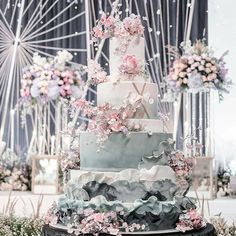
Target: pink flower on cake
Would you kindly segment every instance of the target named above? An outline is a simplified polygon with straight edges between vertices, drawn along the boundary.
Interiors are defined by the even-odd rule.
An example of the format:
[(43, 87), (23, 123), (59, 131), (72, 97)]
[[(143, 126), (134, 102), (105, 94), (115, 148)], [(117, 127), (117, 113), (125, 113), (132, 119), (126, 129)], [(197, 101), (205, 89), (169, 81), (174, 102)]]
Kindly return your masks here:
[(90, 60), (88, 63), (88, 67), (87, 67), (86, 71), (91, 79), (87, 82), (93, 85), (97, 85), (101, 83), (106, 82), (108, 79), (107, 74), (103, 69), (100, 64), (99, 64), (95, 61), (94, 60)]
[(133, 80), (137, 75), (141, 75), (145, 76), (145, 69), (143, 65), (141, 65), (141, 64), (134, 55), (125, 55), (127, 56), (123, 57), (123, 62), (121, 66), (119, 68), (120, 74), (121, 72), (120, 80)]
[[(95, 133), (97, 137), (97, 142), (99, 145), (99, 147), (102, 147), (105, 142), (108, 138), (108, 135), (112, 132), (116, 132), (116, 133), (120, 132), (126, 135), (127, 135), (132, 128), (128, 124), (127, 119), (132, 117), (136, 110), (140, 105), (140, 101), (137, 101), (134, 105), (129, 104), (125, 105), (118, 108), (116, 107), (111, 106), (109, 103), (105, 103), (105, 104), (97, 107), (97, 109), (94, 108), (92, 117), (89, 117), (92, 119), (89, 121), (88, 128), (89, 130), (95, 132)], [(83, 107), (83, 102), (82, 104), (78, 103), (77, 106)]]
[(189, 209), (185, 214), (181, 214), (179, 218), (179, 220), (176, 225), (177, 225), (177, 229), (183, 232), (196, 229), (200, 229), (200, 228), (205, 226), (206, 224), (206, 223), (203, 219), (203, 217), (195, 210), (197, 209)]
[(85, 100), (87, 99), (81, 98), (76, 100), (72, 103), (72, 109), (76, 110), (80, 110), (84, 116), (92, 117), (94, 114), (96, 110), (94, 107), (92, 102)]
[(135, 56), (133, 55), (128, 55), (124, 57), (123, 60), (123, 69), (125, 73), (128, 73), (133, 74), (137, 73), (139, 69), (138, 62)]

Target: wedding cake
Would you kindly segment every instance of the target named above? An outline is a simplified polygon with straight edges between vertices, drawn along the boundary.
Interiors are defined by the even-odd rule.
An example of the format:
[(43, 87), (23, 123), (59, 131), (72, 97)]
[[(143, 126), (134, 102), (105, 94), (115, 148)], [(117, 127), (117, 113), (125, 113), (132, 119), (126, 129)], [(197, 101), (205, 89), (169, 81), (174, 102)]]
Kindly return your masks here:
[(158, 107), (158, 86), (149, 79), (145, 71), (145, 42), (143, 36), (143, 29), (139, 16), (132, 15), (123, 21), (124, 25), (133, 25), (125, 29), (134, 30), (135, 26), (141, 29), (135, 33), (130, 33), (128, 37), (120, 37), (114, 34), (110, 41), (110, 74), (107, 80), (97, 85), (97, 106), (96, 111), (98, 115), (93, 118), (88, 130), (80, 133), (80, 169), (70, 169), (70, 179), (66, 187), (64, 196), (60, 198), (58, 203), (49, 211), (50, 219), (54, 216), (54, 223), (59, 223), (66, 226), (70, 232), (78, 233), (92, 233), (96, 234), (100, 232), (114, 234), (124, 231), (155, 231), (175, 229), (183, 210), (195, 209), (194, 201), (184, 196), (189, 187), (191, 165), (180, 152), (175, 151), (171, 142), (172, 134), (167, 121), (160, 118)]

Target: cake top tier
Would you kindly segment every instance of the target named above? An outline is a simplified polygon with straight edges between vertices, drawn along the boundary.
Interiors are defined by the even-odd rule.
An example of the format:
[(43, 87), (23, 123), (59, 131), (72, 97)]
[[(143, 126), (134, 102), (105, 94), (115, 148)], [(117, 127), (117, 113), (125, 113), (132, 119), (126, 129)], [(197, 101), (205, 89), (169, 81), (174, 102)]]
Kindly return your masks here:
[(145, 44), (143, 36), (144, 28), (142, 24), (140, 16), (132, 14), (122, 20), (119, 18), (119, 14), (113, 17), (103, 14), (101, 18), (93, 29), (92, 33), (92, 37), (93, 41), (97, 42), (101, 39), (106, 38), (110, 38), (110, 45), (109, 50), (110, 55), (109, 59), (110, 73), (110, 81), (114, 81), (113, 82), (122, 80), (131, 81), (135, 80), (138, 81), (142, 81), (147, 80), (147, 76), (145, 70)]

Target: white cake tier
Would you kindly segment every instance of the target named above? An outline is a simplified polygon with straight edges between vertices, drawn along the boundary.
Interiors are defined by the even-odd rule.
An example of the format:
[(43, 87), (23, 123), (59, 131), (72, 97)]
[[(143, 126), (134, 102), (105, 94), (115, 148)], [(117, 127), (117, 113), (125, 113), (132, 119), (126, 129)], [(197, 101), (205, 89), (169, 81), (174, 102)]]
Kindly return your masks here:
[(159, 132), (161, 133), (166, 132), (170, 132), (169, 124), (168, 123), (164, 123), (162, 120), (154, 119), (129, 119), (128, 122), (129, 127), (131, 127), (137, 130), (141, 130), (138, 128), (142, 128), (140, 129), (151, 133), (154, 132), (158, 133)]
[[(120, 75), (119, 67), (123, 64), (123, 57), (126, 55), (131, 55), (135, 56), (138, 61), (144, 65), (145, 63), (145, 45), (144, 38), (142, 37), (133, 37), (131, 41), (130, 41), (126, 51), (123, 55), (119, 53), (116, 52), (116, 51), (120, 44), (119, 39), (118, 39), (114, 37), (110, 39), (110, 51), (109, 49), (110, 55), (109, 63), (111, 79), (112, 81), (116, 81), (119, 79)], [(135, 80), (143, 81), (146, 79), (143, 77), (138, 76), (134, 78), (136, 79)]]
[(142, 98), (142, 103), (140, 107), (135, 114), (134, 118), (147, 119), (156, 119), (158, 115), (158, 96), (157, 98), (158, 90), (157, 85), (154, 83), (146, 82), (122, 81), (117, 83), (107, 82), (99, 84), (97, 88), (97, 105), (102, 105), (106, 103), (110, 103), (111, 105), (119, 107), (123, 105), (126, 98), (129, 97), (130, 103), (134, 102), (138, 98)]

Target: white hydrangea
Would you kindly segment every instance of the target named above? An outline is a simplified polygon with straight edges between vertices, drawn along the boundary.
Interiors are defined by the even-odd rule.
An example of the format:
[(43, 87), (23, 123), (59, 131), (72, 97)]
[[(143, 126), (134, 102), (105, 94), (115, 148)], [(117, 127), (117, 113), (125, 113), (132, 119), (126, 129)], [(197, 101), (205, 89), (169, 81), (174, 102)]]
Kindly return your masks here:
[(55, 60), (58, 62), (56, 63), (63, 64), (67, 62), (72, 60), (73, 56), (73, 55), (66, 50), (61, 50), (63, 51), (58, 51), (57, 53), (57, 57), (56, 55)]
[(39, 66), (43, 66), (42, 67), (46, 64), (47, 64), (47, 59), (45, 57), (41, 57), (38, 53), (34, 53), (33, 58), (33, 63)]

